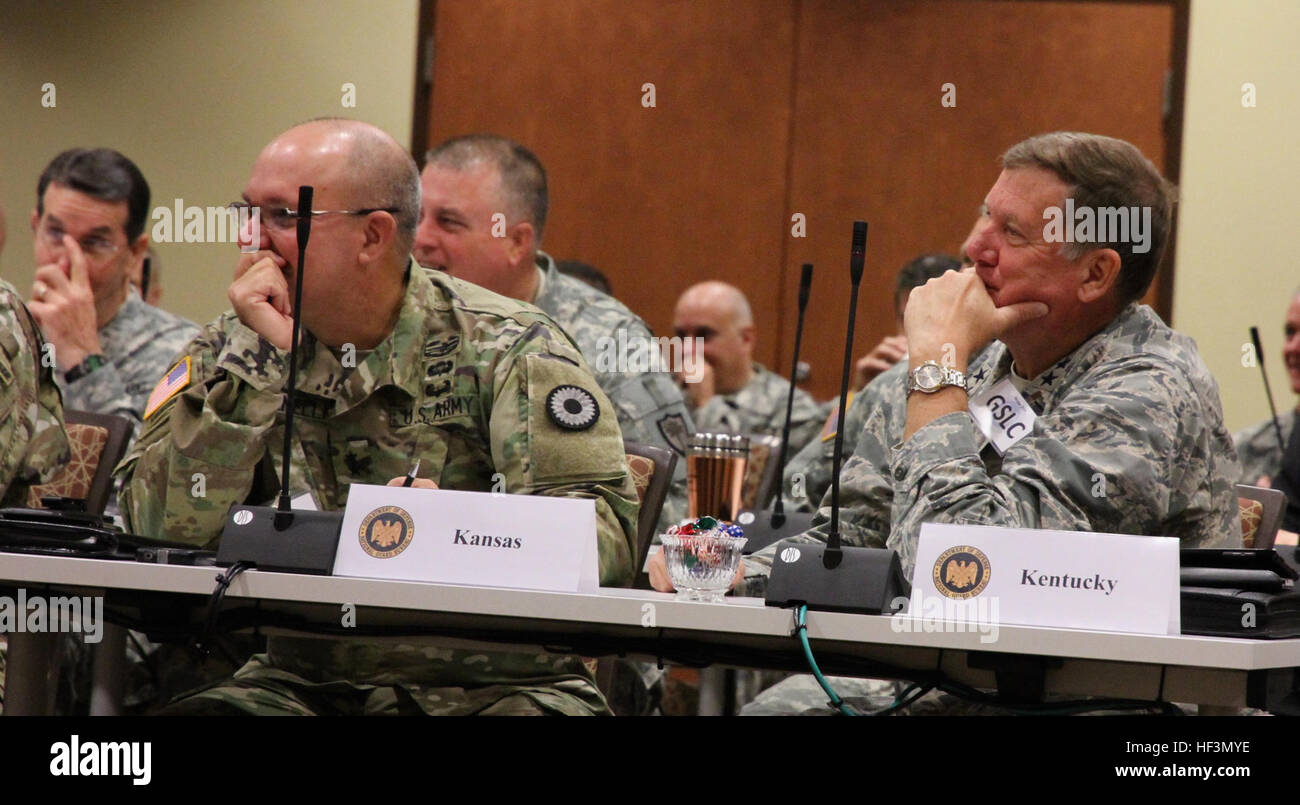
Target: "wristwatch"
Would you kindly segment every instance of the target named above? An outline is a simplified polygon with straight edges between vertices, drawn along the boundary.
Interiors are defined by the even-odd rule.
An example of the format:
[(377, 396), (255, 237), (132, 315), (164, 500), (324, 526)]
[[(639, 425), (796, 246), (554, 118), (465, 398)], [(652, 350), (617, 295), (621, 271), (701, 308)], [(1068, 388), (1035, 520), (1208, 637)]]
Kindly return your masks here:
[(934, 393), (944, 387), (955, 386), (965, 389), (966, 381), (964, 373), (942, 366), (934, 360), (927, 360), (912, 370), (908, 376), (907, 392), (909, 396), (914, 391), (930, 394)]
[(106, 362), (103, 356), (98, 354), (87, 355), (78, 365), (71, 368), (64, 373), (64, 378), (67, 383), (71, 383), (92, 372), (104, 366)]

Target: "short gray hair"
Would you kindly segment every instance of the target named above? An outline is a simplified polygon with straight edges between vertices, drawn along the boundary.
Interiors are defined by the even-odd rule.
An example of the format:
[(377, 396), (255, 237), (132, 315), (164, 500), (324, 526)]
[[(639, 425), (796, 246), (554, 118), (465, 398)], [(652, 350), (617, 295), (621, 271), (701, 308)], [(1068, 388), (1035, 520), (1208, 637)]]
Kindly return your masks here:
[(1117, 284), (1121, 301), (1128, 302), (1141, 298), (1153, 279), (1169, 239), (1174, 212), (1175, 192), (1173, 185), (1163, 178), (1152, 162), (1130, 143), (1114, 138), (1079, 132), (1055, 132), (1030, 138), (1010, 147), (1002, 157), (1003, 169), (1038, 168), (1054, 173), (1068, 187), (1067, 197), (1073, 198), (1076, 208), (1106, 208), (1150, 207), (1151, 211), (1151, 242), (1149, 251), (1136, 253), (1131, 238), (1126, 242), (1062, 243), (1062, 254), (1069, 259), (1076, 259), (1092, 248), (1111, 248), (1121, 256), (1121, 269)]
[(491, 134), (471, 134), (450, 139), (426, 153), (426, 165), (436, 165), (460, 171), (479, 161), (487, 162), (497, 169), (505, 197), (504, 201), (513, 217), (530, 222), (535, 230), (535, 242), (540, 243), (548, 212), (548, 192), (546, 172), (538, 157), (529, 149), (507, 138)]

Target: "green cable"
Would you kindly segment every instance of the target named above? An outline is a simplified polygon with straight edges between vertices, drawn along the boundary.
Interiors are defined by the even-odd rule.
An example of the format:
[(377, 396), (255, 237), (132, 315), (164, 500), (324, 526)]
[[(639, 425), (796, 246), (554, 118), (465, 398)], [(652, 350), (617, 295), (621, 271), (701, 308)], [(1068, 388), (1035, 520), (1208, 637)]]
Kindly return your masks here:
[(805, 621), (807, 609), (806, 603), (798, 608), (796, 618), (798, 635), (811, 669), (817, 681), (829, 698), (832, 706), (839, 709), (842, 714), (849, 716), (855, 716), (859, 714), (844, 703), (822, 674), (814, 658), (807, 638)]

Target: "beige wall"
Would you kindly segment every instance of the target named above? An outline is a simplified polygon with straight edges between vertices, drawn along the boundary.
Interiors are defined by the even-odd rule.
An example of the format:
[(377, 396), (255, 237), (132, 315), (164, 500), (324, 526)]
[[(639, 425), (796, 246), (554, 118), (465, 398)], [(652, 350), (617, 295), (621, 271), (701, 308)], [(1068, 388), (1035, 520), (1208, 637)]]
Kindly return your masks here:
[[(248, 0), (213, 2), (32, 2), (5, 0), (0, 24), (0, 199), (8, 218), (8, 242), (0, 259), (0, 275), (27, 293), (33, 270), (29, 216), (40, 171), (57, 152), (73, 146), (112, 146), (135, 161), (151, 184), (153, 208), (183, 199), (186, 205), (222, 205), (238, 197), (256, 154), (276, 133), (303, 119), (326, 115), (352, 116), (381, 126), (404, 144), (409, 144), (413, 103), (417, 16), (417, 0), (385, 0), (271, 3)], [(156, 247), (164, 269), (164, 306), (197, 322), (208, 321), (223, 310), (237, 247), (227, 244), (165, 243)], [(53, 81), (57, 106), (43, 109), (41, 86)], [(342, 107), (342, 84), (355, 84), (355, 108)]]
[[(1280, 410), (1295, 404), (1281, 360), (1283, 316), (1291, 290), (1300, 284), (1300, 148), (1300, 4), (1292, 0), (1252, 0), (1235, 4), (1214, 0), (1192, 0), (1182, 179), (1182, 205), (1176, 265), (1173, 316), (1175, 327), (1193, 336), (1220, 385), (1228, 426), (1235, 430), (1267, 418), (1268, 409), (1258, 369), (1242, 367), (1242, 346), (1249, 342), (1249, 326), (1260, 326), (1269, 376)], [(1257, 92), (1255, 109), (1242, 107), (1242, 83), (1253, 82)]]
[[(223, 204), (238, 195), (256, 152), (276, 132), (301, 119), (332, 113), (375, 122), (406, 144), (411, 127), (417, 16), (417, 0), (273, 4), (248, 0), (115, 4), (6, 0), (0, 36), (0, 201), (8, 217), (8, 244), (0, 258), (0, 274), (26, 292), (32, 271), (28, 220), (39, 170), (59, 149), (79, 145), (115, 146), (137, 161), (151, 182), (155, 206), (179, 199), (201, 206)], [(1289, 291), (1300, 283), (1296, 258), (1300, 178), (1296, 141), (1300, 126), (1300, 4), (1290, 0), (1193, 0), (1174, 323), (1195, 338), (1221, 385), (1229, 427), (1240, 428), (1268, 415), (1257, 371), (1240, 366), (1250, 324), (1260, 325), (1279, 405), (1293, 405), (1280, 358), (1281, 322)], [(206, 321), (224, 309), (233, 246), (172, 243), (157, 247), (166, 273), (166, 307), (197, 321)], [(1257, 88), (1257, 108), (1241, 107), (1241, 84), (1250, 80)], [(340, 86), (347, 81), (356, 85), (356, 108), (342, 107)], [(41, 107), (41, 84), (55, 83), (57, 107)]]

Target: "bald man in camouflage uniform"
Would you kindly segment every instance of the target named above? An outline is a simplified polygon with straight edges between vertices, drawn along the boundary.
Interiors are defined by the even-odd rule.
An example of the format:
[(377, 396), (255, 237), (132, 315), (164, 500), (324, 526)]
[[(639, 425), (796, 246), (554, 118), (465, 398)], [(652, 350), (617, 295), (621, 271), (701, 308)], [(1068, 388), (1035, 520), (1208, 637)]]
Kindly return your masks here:
[[(602, 390), (613, 403), (624, 440), (665, 448), (680, 456), (658, 522), (661, 531), (686, 515), (686, 474), (685, 447), (694, 428), (682, 394), (669, 372), (650, 369), (649, 352), (656, 348), (651, 331), (643, 320), (618, 300), (558, 271), (555, 261), (540, 248), (549, 206), (547, 176), (538, 157), (520, 144), (496, 135), (479, 134), (453, 138), (428, 152), (422, 176), (422, 214), (413, 252), (418, 262), (512, 298), (531, 303), (552, 317), (580, 349)], [(637, 358), (618, 354), (621, 343), (643, 351)]]
[[(133, 529), (213, 548), (230, 504), (267, 501), (276, 491), (290, 303), (296, 253), (293, 216), (273, 211), (294, 201), (299, 184), (315, 183), (315, 207), (346, 213), (317, 219), (311, 238), (315, 283), (303, 286), (304, 336), (299, 367), (300, 403), (291, 477), (295, 486), (312, 490), (323, 509), (342, 509), (352, 483), (381, 484), (404, 474), (420, 458), (421, 486), (594, 499), (602, 585), (623, 585), (631, 580), (637, 503), (613, 410), (570, 340), (539, 310), (417, 265), (408, 257), (418, 213), (418, 176), (414, 163), (391, 138), (370, 126), (350, 121), (316, 121), (291, 129), (261, 152), (245, 191), (246, 199), (262, 208), (262, 251), (242, 257), (230, 295), (234, 309), (204, 329), (175, 373), (183, 390), (161, 391), (148, 410), (142, 437), (120, 468), (127, 480), (121, 505)], [(441, 646), (277, 636), (232, 679), (178, 701), (167, 712), (515, 714), (604, 714), (608, 708), (579, 658), (535, 652), (470, 651)], [(582, 403), (575, 415), (547, 403), (557, 389)], [(206, 479), (204, 496), (193, 495), (195, 473)], [(370, 168), (363, 177), (350, 168), (359, 162)]]
[[(752, 360), (757, 331), (748, 301), (739, 289), (719, 281), (708, 281), (691, 286), (679, 297), (674, 310), (674, 334), (685, 339), (702, 339), (703, 372), (700, 378), (692, 379), (679, 372), (697, 430), (703, 432), (755, 433), (780, 436), (784, 429), (790, 382)], [(795, 388), (788, 449), (793, 454), (815, 439), (829, 409), (818, 404), (808, 392)]]

